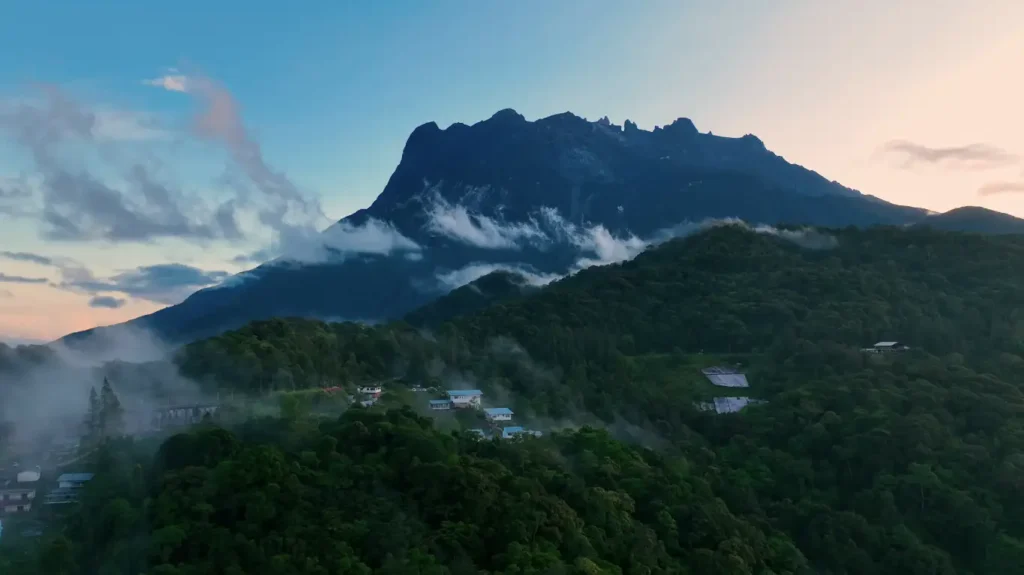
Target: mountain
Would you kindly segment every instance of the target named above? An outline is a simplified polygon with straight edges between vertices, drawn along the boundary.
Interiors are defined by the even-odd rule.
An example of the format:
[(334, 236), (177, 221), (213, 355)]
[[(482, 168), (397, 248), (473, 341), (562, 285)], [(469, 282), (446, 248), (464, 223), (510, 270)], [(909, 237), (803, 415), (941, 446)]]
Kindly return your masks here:
[(917, 225), (937, 229), (989, 234), (1024, 234), (1024, 220), (999, 212), (976, 206), (966, 206), (943, 213), (930, 215), (920, 221)]
[(495, 271), (450, 292), (406, 315), (403, 319), (410, 324), (417, 327), (435, 327), (456, 317), (467, 315), (483, 309), (494, 303), (505, 301), (536, 292), (540, 287), (530, 283), (528, 278), (518, 273), (507, 271)]
[[(300, 263), (275, 260), (194, 295), (179, 304), (127, 322), (173, 342), (185, 342), (243, 325), (246, 321), (283, 315), (356, 320), (373, 322), (402, 316), (452, 289), (497, 269), (514, 271), (539, 284), (589, 265), (628, 259), (650, 244), (693, 231), (695, 223), (710, 219), (738, 218), (751, 223), (831, 226), (907, 225), (929, 217), (923, 209), (894, 205), (850, 189), (771, 153), (755, 135), (732, 138), (702, 133), (686, 118), (648, 132), (627, 121), (619, 127), (604, 119), (592, 122), (566, 112), (531, 122), (512, 110), (504, 110), (472, 126), (456, 123), (443, 130), (432, 122), (416, 128), (406, 143), (400, 163), (373, 205), (342, 219), (324, 232), (324, 253)], [(82, 341), (97, 332), (91, 330), (67, 337), (68, 342)]]

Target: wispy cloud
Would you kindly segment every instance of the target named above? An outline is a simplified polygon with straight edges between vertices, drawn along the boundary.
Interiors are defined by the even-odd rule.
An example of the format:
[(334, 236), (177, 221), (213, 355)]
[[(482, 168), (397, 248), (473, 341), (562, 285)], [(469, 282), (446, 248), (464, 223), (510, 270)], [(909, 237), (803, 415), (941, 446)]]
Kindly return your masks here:
[(481, 214), (472, 214), (462, 205), (452, 205), (437, 193), (426, 207), (428, 219), (426, 227), (430, 231), (476, 247), (488, 249), (519, 249), (521, 242), (528, 241), (547, 240), (546, 234), (538, 228), (536, 222), (516, 222), (512, 223), (500, 222)]
[[(38, 189), (40, 208), (21, 210), (20, 216), (38, 218), (43, 224), (43, 235), (49, 239), (73, 241), (148, 241), (159, 238), (170, 237), (205, 241), (218, 238), (236, 238), (238, 231), (233, 218), (224, 217), (223, 206), (212, 208), (201, 198), (164, 185), (142, 164), (134, 162), (123, 172), (123, 185), (116, 187), (95, 176), (84, 166), (71, 163), (68, 156), (79, 157), (83, 149), (95, 149), (103, 137), (128, 137), (126, 124), (103, 127), (102, 117), (53, 86), (44, 86), (39, 97), (0, 108), (0, 130), (29, 151), (41, 179)], [(107, 170), (121, 171), (122, 165), (106, 165)], [(63, 153), (71, 146), (75, 146), (76, 154)]]
[(986, 184), (979, 188), (977, 192), (978, 196), (988, 196), (1010, 194), (1024, 193), (1024, 182), (1012, 182), (1000, 181)]
[(169, 91), (176, 92), (188, 92), (188, 77), (179, 73), (174, 69), (170, 69), (166, 74), (152, 79), (143, 80), (143, 84), (156, 87), (162, 88)]
[(314, 263), (329, 261), (339, 261), (351, 254), (389, 255), (395, 252), (405, 252), (411, 259), (420, 254), (421, 246), (400, 232), (391, 223), (371, 218), (359, 225), (346, 221), (337, 222), (322, 233), (312, 231), (305, 237), (294, 236), (283, 246), (275, 246), (249, 254), (238, 256), (234, 261), (241, 264), (265, 262), (276, 257), (281, 262)]
[(89, 302), (89, 306), (95, 308), (117, 309), (125, 306), (126, 300), (110, 296), (93, 296)]
[(86, 269), (66, 270), (63, 281), (55, 286), (62, 289), (95, 295), (112, 292), (163, 304), (177, 304), (199, 289), (215, 285), (227, 278), (229, 274), (223, 271), (208, 271), (182, 264), (157, 264), (119, 273), (107, 278), (97, 278)]
[(37, 265), (51, 266), (55, 265), (54, 260), (49, 257), (37, 254), (24, 252), (0, 251), (0, 257), (11, 260), (39, 264)]
[(10, 275), (0, 272), (0, 283), (38, 284), (42, 284), (47, 283), (48, 279), (37, 277), (27, 277), (15, 275)]
[(938, 165), (954, 168), (977, 170), (1000, 168), (1018, 164), (1021, 159), (1018, 155), (997, 147), (982, 143), (975, 143), (962, 146), (948, 147), (931, 147), (904, 140), (895, 140), (886, 143), (881, 150), (885, 154), (901, 158), (901, 168), (908, 169), (921, 164)]
[(449, 291), (467, 284), (496, 271), (506, 271), (520, 275), (529, 285), (542, 286), (562, 278), (560, 274), (552, 274), (539, 272), (534, 268), (525, 264), (506, 264), (484, 263), (476, 262), (459, 269), (440, 272), (436, 276), (440, 286), (444, 290)]

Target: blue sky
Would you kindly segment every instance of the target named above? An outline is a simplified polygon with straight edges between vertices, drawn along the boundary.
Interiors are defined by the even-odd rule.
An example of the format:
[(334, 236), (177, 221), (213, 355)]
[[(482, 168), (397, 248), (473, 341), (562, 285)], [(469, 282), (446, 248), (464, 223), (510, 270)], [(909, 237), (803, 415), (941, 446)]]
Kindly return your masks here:
[[(17, 49), (0, 51), (0, 102), (38, 98), (37, 85), (52, 86), (97, 114), (115, 142), (88, 151), (72, 147), (68, 155), (114, 185), (124, 175), (100, 162), (106, 153), (159, 164), (153, 174), (213, 203), (225, 198), (221, 178), (230, 155), (223, 144), (194, 138), (190, 124), (203, 104), (192, 96), (143, 84), (143, 80), (178, 74), (209, 78), (233, 98), (251, 140), (258, 143), (267, 166), (286, 175), (305, 194), (319, 198), (328, 219), (338, 219), (371, 202), (385, 184), (413, 127), (429, 121), (472, 123), (510, 106), (532, 119), (568, 110), (592, 119), (607, 115), (617, 124), (628, 118), (649, 129), (686, 115), (701, 129), (729, 135), (756, 134), (775, 152), (855, 188), (893, 201), (941, 210), (976, 203), (1024, 216), (1024, 204), (1013, 194), (979, 197), (976, 190), (992, 181), (1016, 183), (1020, 167), (1007, 165), (1001, 174), (899, 169), (877, 159), (878, 148), (891, 139), (906, 139), (928, 146), (992, 145), (1013, 154), (1024, 152), (1019, 104), (1024, 88), (1005, 71), (1019, 68), (1024, 50), (1024, 9), (1019, 2), (987, 2), (979, 7), (949, 0), (883, 1), (735, 0), (730, 2), (472, 1), (305, 2), (295, 6), (257, 1), (147, 3), (120, 1), (94, 3), (42, 1), (11, 3), (0, 22), (0, 37)], [(189, 265), (188, 282), (242, 269), (233, 256), (264, 247), (265, 235), (245, 242), (168, 240), (47, 239), (37, 220), (0, 216), (0, 250), (73, 259), (92, 275), (77, 285), (118, 287), (114, 276), (139, 282), (153, 266)], [(143, 292), (56, 289), (37, 283), (0, 282), (0, 337), (47, 337), (148, 312), (176, 298), (192, 283), (152, 300)], [(0, 133), (0, 179), (33, 178), (38, 169), (24, 146)], [(0, 258), (0, 274), (60, 283), (54, 266)], [(96, 295), (114, 297), (121, 304), (89, 306)], [(150, 138), (138, 132), (154, 126), (168, 137)]]

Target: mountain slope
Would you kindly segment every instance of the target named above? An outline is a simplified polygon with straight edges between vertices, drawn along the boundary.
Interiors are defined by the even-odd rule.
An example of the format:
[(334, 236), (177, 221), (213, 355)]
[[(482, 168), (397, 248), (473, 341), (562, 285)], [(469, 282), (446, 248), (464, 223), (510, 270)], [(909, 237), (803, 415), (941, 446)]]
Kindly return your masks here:
[[(591, 122), (567, 113), (529, 122), (512, 110), (504, 110), (475, 125), (455, 124), (443, 130), (431, 122), (412, 131), (400, 163), (374, 204), (343, 219), (325, 233), (326, 256), (305, 265), (269, 263), (228, 282), (225, 286), (199, 292), (180, 304), (128, 322), (174, 342), (184, 342), (242, 325), (249, 320), (286, 315), (373, 321), (399, 317), (490, 270), (504, 269), (526, 274), (541, 282), (587, 265), (628, 259), (649, 242), (686, 232), (685, 223), (735, 217), (752, 223), (830, 226), (909, 225), (927, 216), (924, 210), (894, 205), (857, 192), (773, 154), (755, 137), (728, 138), (701, 133), (686, 118), (648, 132), (627, 121), (622, 128), (605, 121)], [(392, 237), (391, 247), (367, 249), (365, 237)], [(93, 330), (69, 337), (70, 342), (88, 338)]]
[(494, 303), (509, 300), (538, 291), (539, 286), (530, 284), (528, 278), (518, 273), (507, 271), (496, 271), (455, 289), (448, 293), (406, 315), (403, 320), (416, 327), (435, 327), (452, 319), (479, 311)]
[[(954, 233), (927, 229), (840, 229), (831, 249), (808, 249), (800, 235), (725, 225), (667, 243), (622, 264), (589, 269), (523, 297), (501, 302), (450, 322), (427, 338), (401, 324), (367, 327), (278, 319), (187, 346), (181, 363), (197, 379), (212, 375), (221, 385), (249, 391), (261, 390), (270, 380), (286, 387), (345, 381), (350, 386), (395, 374), (396, 365), (410, 384), (433, 380), (442, 388), (468, 384), (483, 390), (488, 405), (510, 405), (518, 422), (547, 431), (594, 421), (615, 432), (632, 426), (636, 440), (684, 454), (686, 471), (705, 479), (709, 488), (702, 496), (720, 500), (722, 509), (756, 525), (769, 525), (784, 531), (818, 573), (878, 574), (1018, 573), (1024, 563), (1024, 499), (1020, 480), (1020, 450), (1024, 450), (1024, 393), (1018, 375), (1024, 366), (1024, 238)], [(695, 407), (694, 402), (727, 393), (704, 382), (700, 368), (724, 363), (745, 363), (751, 387), (742, 393), (767, 401), (736, 414), (710, 414)], [(881, 339), (903, 339), (914, 351), (889, 356), (861, 353), (860, 347)], [(686, 525), (685, 533), (704, 528), (672, 514), (659, 520), (658, 526)], [(615, 476), (615, 467), (583, 453), (582, 458)], [(413, 404), (430, 414), (425, 406), (427, 396), (410, 393)], [(661, 499), (662, 493), (648, 491), (636, 502)], [(708, 544), (716, 548), (722, 535), (711, 535)], [(681, 526), (679, 544), (691, 545)], [(387, 388), (400, 398), (400, 384)]]
[(989, 234), (1024, 234), (1024, 220), (999, 212), (976, 206), (967, 206), (939, 214), (930, 215), (920, 221), (917, 225), (937, 229)]

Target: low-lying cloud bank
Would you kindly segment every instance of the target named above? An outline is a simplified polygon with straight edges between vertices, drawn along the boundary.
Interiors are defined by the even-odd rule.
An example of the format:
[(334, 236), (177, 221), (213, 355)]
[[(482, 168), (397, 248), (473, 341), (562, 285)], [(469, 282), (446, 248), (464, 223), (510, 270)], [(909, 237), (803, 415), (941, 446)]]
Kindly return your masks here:
[(616, 235), (602, 225), (578, 226), (564, 219), (555, 208), (543, 207), (526, 222), (504, 223), (481, 214), (473, 214), (461, 206), (453, 206), (435, 197), (426, 211), (428, 217), (427, 230), (482, 249), (520, 249), (527, 246), (544, 248), (557, 244), (570, 245), (579, 251), (579, 258), (565, 274), (543, 273), (524, 263), (487, 263), (475, 262), (457, 270), (445, 270), (437, 273), (436, 278), (441, 289), (455, 289), (492, 272), (502, 270), (519, 274), (532, 284), (543, 285), (592, 266), (612, 264), (630, 260), (652, 246), (725, 225), (741, 226), (756, 233), (772, 235), (809, 249), (829, 249), (839, 245), (835, 237), (811, 228), (787, 229), (764, 225), (750, 225), (737, 218), (708, 219), (697, 222), (686, 221), (671, 227), (659, 230), (646, 239), (632, 234)]

